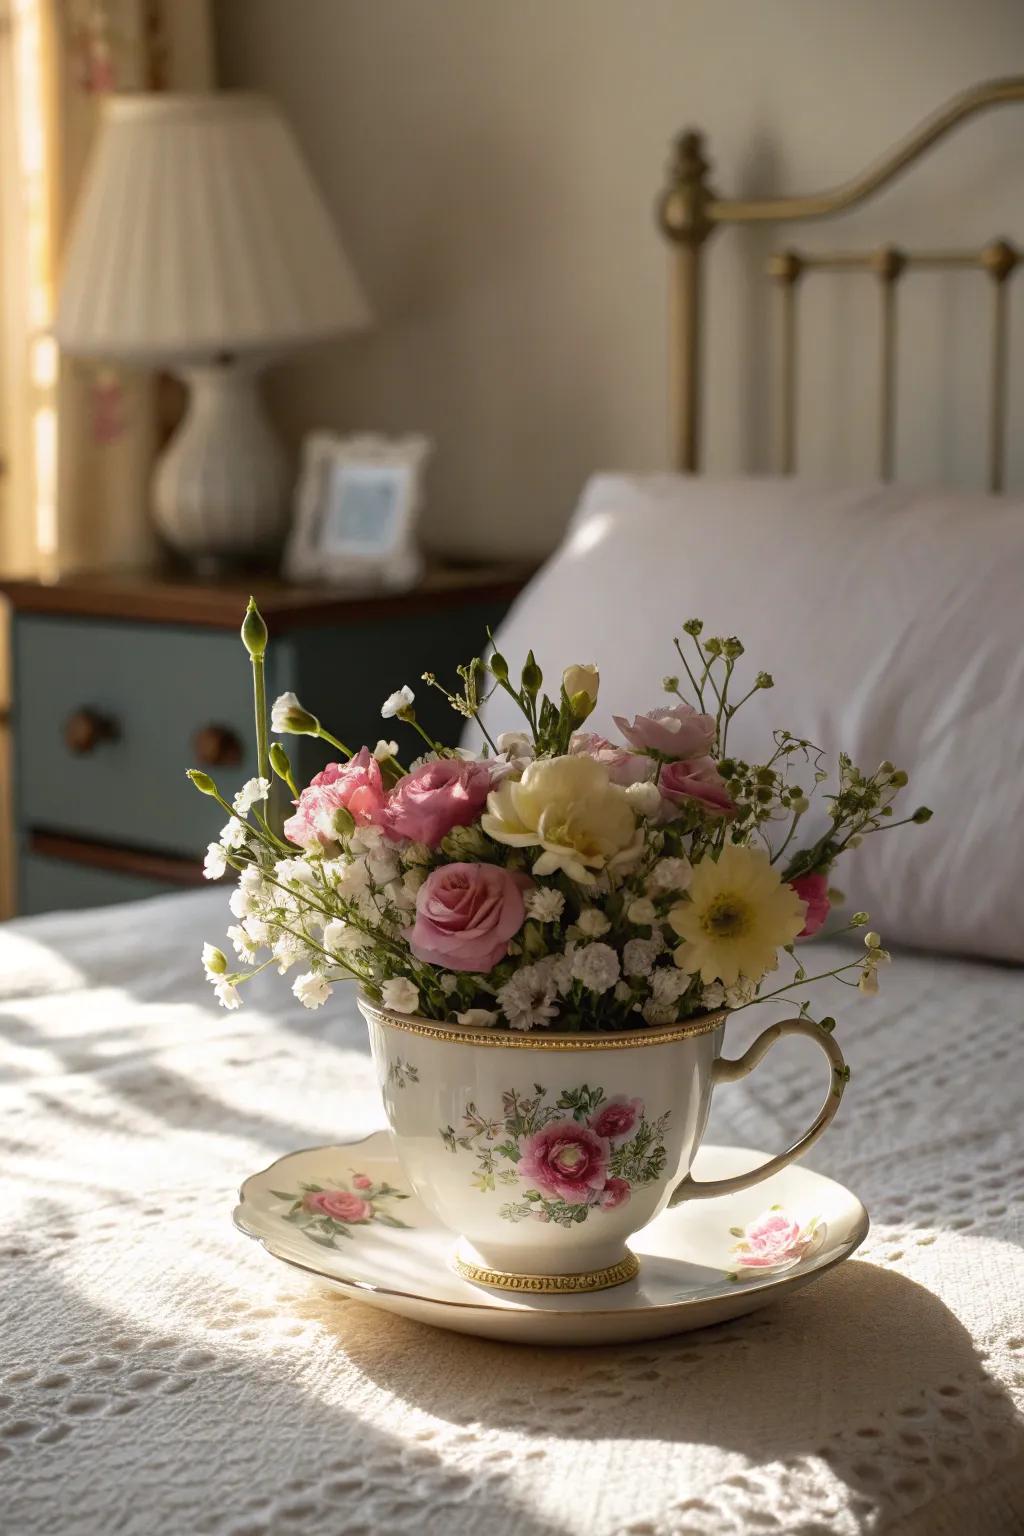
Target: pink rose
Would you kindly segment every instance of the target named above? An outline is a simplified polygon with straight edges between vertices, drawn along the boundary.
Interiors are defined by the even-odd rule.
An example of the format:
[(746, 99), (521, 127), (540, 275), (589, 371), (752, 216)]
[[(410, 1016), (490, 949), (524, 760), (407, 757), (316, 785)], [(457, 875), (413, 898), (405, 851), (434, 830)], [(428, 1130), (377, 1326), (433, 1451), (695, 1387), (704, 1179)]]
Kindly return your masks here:
[(425, 763), (400, 780), (389, 795), (384, 825), (385, 833), (394, 839), (406, 838), (435, 848), (455, 826), (465, 826), (476, 820), (482, 811), (492, 784), (492, 768), (485, 762), (468, 761), (460, 758), (445, 758)]
[(571, 1204), (590, 1203), (605, 1186), (610, 1149), (607, 1139), (599, 1136), (590, 1128), (571, 1119), (548, 1124), (521, 1142), (518, 1170), (521, 1179), (544, 1194), (557, 1197)]
[(614, 716), (615, 723), (630, 744), (643, 751), (656, 751), (670, 758), (682, 759), (702, 757), (709, 752), (715, 737), (715, 721), (710, 715), (698, 713), (690, 704), (682, 702), (673, 706), (654, 709), (645, 714), (635, 716), (631, 724), (625, 717)]
[(320, 1212), (342, 1223), (353, 1224), (367, 1222), (373, 1217), (373, 1207), (369, 1202), (352, 1193), (342, 1190), (310, 1192), (303, 1197), (303, 1206), (308, 1210)]
[(296, 802), (296, 812), (284, 824), (284, 835), (292, 842), (304, 848), (326, 845), (338, 839), (333, 822), (335, 812), (342, 808), (348, 810), (358, 826), (381, 822), (385, 806), (385, 796), (379, 764), (365, 746), (347, 764), (331, 763), (315, 776)]
[(823, 925), (830, 911), (830, 901), (828, 895), (828, 880), (825, 874), (812, 873), (801, 876), (790, 882), (792, 888), (806, 905), (805, 924), (797, 938), (806, 938), (815, 935)]
[(717, 767), (709, 756), (694, 760), (669, 762), (663, 767), (657, 784), (665, 800), (677, 805), (683, 805), (689, 801), (695, 802), (706, 812), (713, 815), (731, 816), (736, 809)]
[(801, 1257), (810, 1243), (810, 1234), (805, 1234), (799, 1224), (780, 1210), (768, 1210), (745, 1228), (742, 1241), (737, 1246), (741, 1268), (769, 1268)]
[(353, 1186), (358, 1189), (365, 1190), (372, 1188), (372, 1180), (364, 1174), (355, 1174), (352, 1180)]
[(599, 1108), (595, 1115), (591, 1117), (590, 1126), (598, 1136), (605, 1137), (614, 1147), (626, 1140), (632, 1132), (643, 1110), (643, 1102), (638, 1098), (629, 1099), (623, 1096), (616, 1096)]
[(602, 1209), (611, 1210), (625, 1203), (630, 1199), (631, 1189), (628, 1181), (620, 1177), (613, 1177), (607, 1181), (599, 1197), (599, 1204)]
[(522, 887), (531, 884), (526, 877), (513, 875), (501, 866), (479, 863), (454, 863), (432, 870), (417, 892), (415, 925), (405, 934), (412, 952), (420, 960), (453, 971), (488, 972), (506, 955), (509, 940), (523, 926), (525, 915)]
[(573, 735), (569, 747), (569, 755), (586, 755), (594, 758), (606, 767), (611, 782), (624, 787), (651, 779), (654, 771), (654, 760), (614, 745), (605, 738), (593, 733), (581, 732)]

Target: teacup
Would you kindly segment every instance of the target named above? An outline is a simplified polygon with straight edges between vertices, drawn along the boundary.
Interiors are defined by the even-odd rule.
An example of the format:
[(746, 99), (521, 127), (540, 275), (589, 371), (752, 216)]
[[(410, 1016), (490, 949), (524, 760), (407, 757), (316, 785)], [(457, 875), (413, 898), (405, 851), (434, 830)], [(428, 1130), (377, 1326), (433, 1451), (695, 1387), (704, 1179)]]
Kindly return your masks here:
[[(360, 999), (397, 1155), (414, 1192), (456, 1236), (454, 1268), (473, 1282), (521, 1292), (578, 1292), (602, 1289), (632, 1279), (639, 1266), (626, 1241), (671, 1203), (730, 1194), (769, 1177), (802, 1155), (825, 1129), (838, 1109), (847, 1074), (842, 1053), (830, 1034), (807, 1018), (770, 1024), (737, 1061), (720, 1056), (726, 1010), (622, 1034), (515, 1033), (405, 1016)], [(824, 1105), (810, 1128), (784, 1152), (741, 1176), (698, 1182), (688, 1172), (707, 1125), (713, 1087), (748, 1075), (776, 1040), (797, 1033), (816, 1041), (829, 1060), (830, 1080)]]

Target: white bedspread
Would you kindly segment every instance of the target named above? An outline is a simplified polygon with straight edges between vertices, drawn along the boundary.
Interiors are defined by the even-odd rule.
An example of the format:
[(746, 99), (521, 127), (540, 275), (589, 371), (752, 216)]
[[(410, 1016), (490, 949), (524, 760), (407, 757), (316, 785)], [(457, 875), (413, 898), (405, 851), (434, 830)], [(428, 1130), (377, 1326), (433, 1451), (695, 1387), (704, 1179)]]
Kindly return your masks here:
[[(301, 1533), (352, 1536), (466, 1532), (478, 1536), (682, 1536), (686, 1534), (910, 1532), (923, 1536), (1000, 1536), (1024, 1529), (1024, 1426), (1013, 1405), (1024, 1397), (1024, 1149), (1020, 1141), (1024, 989), (1022, 972), (915, 956), (898, 959), (874, 1004), (846, 992), (832, 1000), (854, 1076), (836, 1126), (811, 1155), (811, 1165), (846, 1181), (866, 1200), (875, 1225), (858, 1257), (777, 1306), (707, 1332), (625, 1349), (536, 1351), (446, 1335), (316, 1290), (233, 1231), (229, 1217), (239, 1180), (289, 1148), (361, 1135), (382, 1122), (361, 1026), (349, 1002), (306, 1014), (275, 978), (259, 978), (253, 1006), (233, 1015), (216, 1009), (198, 970), (199, 941), (223, 932), (224, 893), (206, 892), (115, 909), (15, 923), (0, 931), (0, 1527), (14, 1536)], [(800, 1041), (779, 1049), (747, 1082), (720, 1090), (708, 1137), (776, 1150), (809, 1119), (821, 1093), (819, 1057)], [(764, 1006), (732, 1024), (731, 1055), (770, 1017)]]

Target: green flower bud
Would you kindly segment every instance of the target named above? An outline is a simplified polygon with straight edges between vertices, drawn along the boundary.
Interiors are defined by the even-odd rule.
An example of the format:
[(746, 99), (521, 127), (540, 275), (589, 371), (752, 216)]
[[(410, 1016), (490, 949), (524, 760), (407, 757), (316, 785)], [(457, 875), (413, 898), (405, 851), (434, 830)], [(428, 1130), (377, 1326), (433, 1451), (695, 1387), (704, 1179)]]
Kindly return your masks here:
[(836, 1029), (836, 1019), (832, 1016), (826, 1016), (818, 1021), (819, 1027), (825, 1032), (830, 1034)]
[(676, 676), (665, 676), (662, 680), (662, 686), (665, 692), (674, 693), (678, 690), (679, 684), (679, 678)]
[(870, 931), (864, 935), (864, 943), (867, 948), (872, 949), (876, 949), (880, 947), (881, 943), (881, 937), (876, 931)]
[(892, 773), (890, 777), (890, 784), (895, 787), (900, 788), (905, 787), (909, 781), (909, 776), (904, 770), (897, 770)]
[(744, 654), (744, 647), (737, 637), (731, 636), (723, 640), (722, 645), (722, 652), (727, 659), (733, 660), (737, 659)]
[(532, 648), (529, 652), (521, 674), (521, 681), (524, 691), (532, 697), (537, 696), (543, 681), (543, 673), (537, 663)]
[(870, 919), (868, 912), (857, 912), (850, 918), (850, 925), (853, 927), (861, 927), (866, 925)]
[(355, 829), (355, 819), (351, 812), (345, 807), (339, 807), (334, 813), (332, 820), (333, 828), (340, 839), (350, 836)]
[(258, 609), (254, 598), (250, 596), (246, 614), (241, 629), (241, 637), (247, 651), (252, 659), (257, 660), (264, 658), (268, 639), (267, 627)]
[(715, 657), (719, 656), (723, 653), (724, 643), (720, 638), (714, 637), (710, 637), (704, 644), (704, 648), (707, 654)]
[(487, 663), (492, 674), (498, 682), (507, 682), (509, 674), (508, 664), (504, 657), (495, 651), (490, 656)]
[(887, 760), (885, 760), (879, 765), (878, 774), (887, 776), (890, 775), (895, 771), (894, 764)]
[(272, 768), (276, 775), (286, 783), (290, 783), (292, 776), (291, 764), (287, 753), (280, 742), (274, 740), (269, 747), (269, 760)]
[(809, 809), (809, 802), (807, 798), (801, 795), (790, 800), (790, 807), (796, 815), (805, 815)]
[(203, 794), (216, 797), (218, 793), (217, 787), (213, 779), (204, 772), (192, 769), (187, 771), (186, 775), (197, 789)]
[(202, 961), (204, 968), (208, 975), (226, 975), (228, 968), (227, 958), (223, 951), (209, 943), (204, 943), (202, 954)]
[(688, 619), (682, 626), (683, 631), (689, 635), (695, 638), (701, 634), (703, 630), (703, 621), (699, 619)]
[(912, 815), (911, 820), (916, 824), (924, 824), (932, 818), (933, 813), (931, 809), (925, 806), (921, 806)]
[(756, 675), (755, 682), (756, 686), (760, 689), (769, 689), (774, 687), (774, 681), (770, 673), (762, 671)]
[(572, 695), (569, 701), (575, 723), (582, 724), (593, 711), (596, 702), (588, 693), (581, 691)]

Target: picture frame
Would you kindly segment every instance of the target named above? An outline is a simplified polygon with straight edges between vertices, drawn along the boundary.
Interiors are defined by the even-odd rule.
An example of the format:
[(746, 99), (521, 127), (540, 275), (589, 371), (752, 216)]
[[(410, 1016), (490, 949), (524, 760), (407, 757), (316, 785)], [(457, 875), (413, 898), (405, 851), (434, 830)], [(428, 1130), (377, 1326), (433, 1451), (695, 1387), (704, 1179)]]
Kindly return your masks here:
[(355, 591), (402, 591), (414, 586), (422, 574), (423, 562), (417, 538), (424, 468), (433, 444), (422, 434), (392, 439), (370, 434), (343, 436), (317, 430), (304, 439), (300, 474), (296, 487), (293, 525), (284, 555), (283, 572), (288, 580), (324, 583)]

